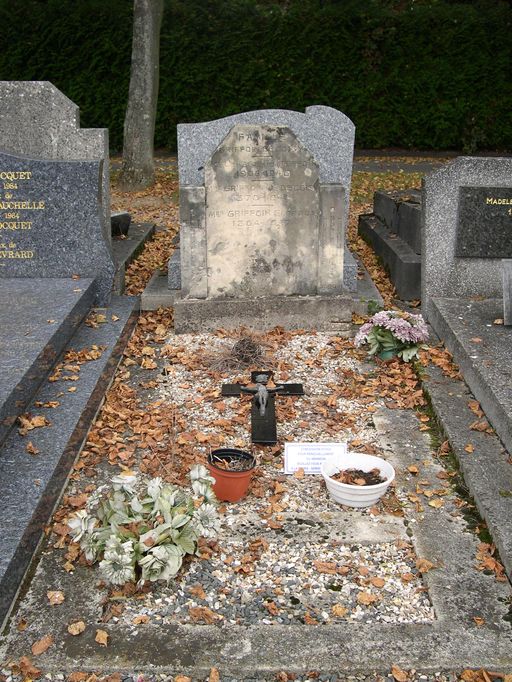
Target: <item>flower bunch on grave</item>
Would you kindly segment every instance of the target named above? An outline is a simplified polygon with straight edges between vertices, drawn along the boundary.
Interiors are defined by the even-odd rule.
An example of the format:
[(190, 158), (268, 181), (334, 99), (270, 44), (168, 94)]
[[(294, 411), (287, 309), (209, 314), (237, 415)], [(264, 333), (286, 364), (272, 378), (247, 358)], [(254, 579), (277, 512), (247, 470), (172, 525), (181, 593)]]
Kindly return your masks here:
[(425, 348), (424, 344), (428, 339), (428, 330), (422, 315), (396, 310), (384, 310), (376, 313), (364, 324), (360, 328), (355, 338), (354, 344), (358, 347), (364, 344), (369, 344), (369, 355), (396, 355), (407, 362), (418, 355), (420, 349)]
[(79, 542), (87, 560), (93, 562), (100, 560), (99, 567), (106, 580), (115, 585), (137, 580), (141, 586), (146, 581), (169, 580), (175, 576), (181, 567), (185, 555), (197, 553), (199, 537), (215, 537), (220, 527), (216, 500), (212, 487), (214, 480), (204, 466), (197, 464), (189, 473), (192, 492), (164, 482), (159, 478), (140, 480), (131, 472), (125, 472), (113, 478), (111, 486), (102, 486), (89, 498), (85, 509), (81, 510), (68, 521), (70, 532), (75, 542)]

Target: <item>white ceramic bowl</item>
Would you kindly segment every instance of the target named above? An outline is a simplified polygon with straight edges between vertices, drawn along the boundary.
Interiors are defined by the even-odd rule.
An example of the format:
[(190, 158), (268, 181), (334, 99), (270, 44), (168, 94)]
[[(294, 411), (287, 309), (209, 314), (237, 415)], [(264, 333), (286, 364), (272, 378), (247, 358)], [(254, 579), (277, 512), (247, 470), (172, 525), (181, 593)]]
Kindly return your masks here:
[[(348, 452), (344, 455), (336, 454), (326, 459), (321, 466), (321, 472), (324, 478), (328, 490), (332, 498), (338, 503), (359, 508), (372, 506), (382, 497), (395, 477), (395, 471), (391, 464), (380, 457), (356, 452)], [(378, 467), (382, 476), (387, 479), (383, 482), (375, 485), (363, 486), (351, 485), (335, 481), (330, 476), (346, 469), (358, 469), (366, 472)]]

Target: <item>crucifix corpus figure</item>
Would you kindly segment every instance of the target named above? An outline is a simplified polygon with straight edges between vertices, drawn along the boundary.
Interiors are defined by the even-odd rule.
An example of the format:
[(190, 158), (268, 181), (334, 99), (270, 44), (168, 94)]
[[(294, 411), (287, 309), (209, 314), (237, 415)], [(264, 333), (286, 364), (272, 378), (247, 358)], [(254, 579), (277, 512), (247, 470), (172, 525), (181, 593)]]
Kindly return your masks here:
[(277, 443), (277, 430), (275, 408), (275, 395), (293, 396), (304, 395), (303, 384), (278, 384), (273, 387), (267, 386), (274, 373), (270, 371), (251, 371), (251, 380), (252, 386), (243, 386), (239, 384), (222, 384), (222, 395), (226, 397), (239, 396), (244, 393), (253, 395), (251, 411), (251, 439), (253, 443), (266, 444), (270, 445)]

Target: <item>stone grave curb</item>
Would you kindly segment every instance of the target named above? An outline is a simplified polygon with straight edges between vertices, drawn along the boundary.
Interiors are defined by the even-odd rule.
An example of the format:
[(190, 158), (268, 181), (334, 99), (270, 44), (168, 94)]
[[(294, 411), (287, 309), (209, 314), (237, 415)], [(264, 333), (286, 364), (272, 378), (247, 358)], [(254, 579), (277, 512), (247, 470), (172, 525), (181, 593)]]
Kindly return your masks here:
[[(475, 420), (475, 415), (468, 409), (468, 401), (475, 399), (464, 382), (444, 376), (439, 368), (429, 366), (428, 377), (423, 379), (423, 385), (441, 427), (449, 441), (471, 495), (474, 499), (480, 514), (485, 521), (499, 552), (508, 576), (512, 581), (512, 497), (506, 497), (501, 494), (507, 487), (506, 482), (512, 485), (512, 466), (507, 463), (507, 456), (499, 439), (495, 436), (471, 430), (470, 426)], [(464, 449), (470, 442), (475, 448), (474, 453), (469, 453)]]
[(512, 335), (509, 328), (493, 324), (494, 320), (503, 317), (503, 302), (499, 299), (472, 300), (466, 299), (431, 299), (431, 310), (430, 321), (437, 334), (441, 338), (459, 366), (466, 382), (499, 436), (508, 452), (512, 454), (512, 397), (509, 389), (512, 376), (510, 372), (510, 359), (512, 355)]
[(359, 215), (358, 228), (358, 233), (371, 247), (375, 253), (383, 262), (390, 274), (390, 278), (401, 300), (414, 300), (420, 298), (421, 290), (421, 256), (415, 253), (409, 245), (397, 235), (391, 234), (388, 228), (374, 214)]
[[(31, 414), (43, 414), (51, 420), (51, 426), (31, 431), (29, 437), (23, 439), (16, 430), (12, 430), (2, 447), (0, 462), (0, 475), (3, 491), (3, 520), (0, 532), (0, 545), (2, 549), (0, 568), (0, 623), (6, 619), (25, 575), (35, 563), (44, 525), (48, 522), (62, 494), (70, 471), (82, 446), (122, 357), (123, 351), (133, 331), (138, 315), (138, 299), (134, 297), (113, 297), (111, 306), (104, 310), (108, 320), (94, 329), (82, 324), (63, 351), (69, 348), (78, 349), (95, 344), (106, 347), (100, 359), (82, 364), (76, 393), (66, 393), (61, 405), (50, 411), (30, 406)], [(33, 398), (42, 402), (54, 400), (57, 384), (45, 381)], [(41, 453), (35, 456), (27, 455), (25, 447), (29, 439)], [(113, 315), (119, 319), (110, 320)]]
[[(510, 418), (490, 384), (482, 362), (478, 363), (468, 354), (467, 341), (472, 332), (467, 331), (465, 340), (460, 329), (453, 330), (438, 308), (439, 301), (433, 299), (432, 306), (436, 320), (436, 327), (461, 369), (464, 380), (457, 380), (444, 376), (439, 368), (430, 366), (422, 382), (437, 418), (449, 441), (471, 495), (474, 499), (479, 512), (487, 524), (508, 576), (512, 581), (512, 465), (508, 460), (511, 452), (510, 441), (502, 442), (498, 435), (485, 433), (469, 428), (478, 419), (468, 406), (469, 401), (476, 398), (493, 427), (499, 423), (506, 423)], [(465, 449), (469, 444), (475, 449), (472, 453)], [(488, 300), (481, 303), (487, 306), (492, 302)], [(492, 301), (495, 307), (501, 302)], [(506, 436), (506, 431), (502, 430), (502, 434)]]
[(112, 249), (116, 270), (113, 287), (113, 291), (118, 294), (122, 294), (125, 288), (125, 273), (128, 266), (141, 252), (147, 242), (153, 238), (156, 230), (156, 225), (152, 223), (144, 223), (140, 224), (132, 223), (129, 228), (128, 233), (126, 238), (112, 237)]

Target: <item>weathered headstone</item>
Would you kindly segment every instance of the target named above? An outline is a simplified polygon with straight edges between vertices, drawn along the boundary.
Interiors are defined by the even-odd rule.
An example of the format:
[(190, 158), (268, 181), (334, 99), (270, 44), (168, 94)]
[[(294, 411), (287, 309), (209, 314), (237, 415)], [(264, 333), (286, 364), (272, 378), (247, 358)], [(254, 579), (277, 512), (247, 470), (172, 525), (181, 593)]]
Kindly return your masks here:
[[(315, 295), (321, 293), (338, 293), (342, 291), (344, 240), (342, 185), (320, 185), (318, 167), (312, 156), (301, 144), (289, 128), (269, 125), (236, 125), (215, 151), (205, 168), (205, 204), (206, 260), (200, 285), (195, 276), (195, 296), (213, 298), (254, 298), (276, 295)], [(193, 258), (193, 267), (197, 274), (197, 260)]]
[(0, 147), (2, 151), (44, 159), (72, 161), (104, 161), (101, 171), (101, 218), (103, 231), (107, 242), (111, 242), (110, 211), (109, 156), (108, 129), (81, 129), (79, 121), (79, 108), (50, 82), (44, 81), (0, 81)]
[(178, 125), (178, 154), (180, 178), (180, 257), (175, 256), (169, 261), (169, 288), (181, 288), (175, 300), (175, 324), (178, 332), (244, 323), (283, 324), (287, 326), (326, 326), (347, 325), (354, 307), (365, 306), (367, 297), (379, 298), (374, 289), (353, 295), (358, 286), (356, 264), (345, 245), (355, 126), (344, 114), (328, 107), (314, 106), (302, 113), (280, 110), (253, 111), (205, 123)]
[(109, 247), (104, 238), (101, 217), (102, 209), (100, 201), (101, 161), (50, 161), (12, 155), (0, 152), (0, 278), (69, 278), (73, 276), (97, 279), (97, 302), (106, 303), (110, 299), (114, 270)]
[(427, 176), (423, 182), (422, 233), (422, 294), (423, 310), (430, 318), (432, 298), (452, 298), (461, 299), (475, 297), (502, 298), (502, 258), (512, 255), (512, 204), (506, 202), (512, 200), (512, 158), (484, 158), (460, 157), (453, 162)]
[(504, 326), (512, 326), (512, 259), (505, 259), (502, 261), (503, 267), (503, 308)]

